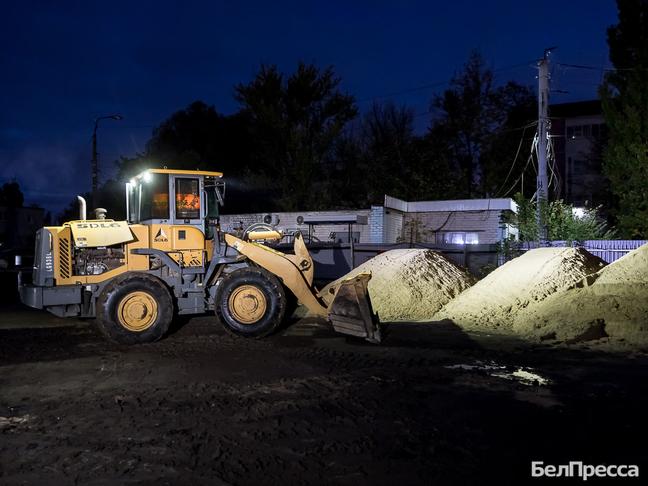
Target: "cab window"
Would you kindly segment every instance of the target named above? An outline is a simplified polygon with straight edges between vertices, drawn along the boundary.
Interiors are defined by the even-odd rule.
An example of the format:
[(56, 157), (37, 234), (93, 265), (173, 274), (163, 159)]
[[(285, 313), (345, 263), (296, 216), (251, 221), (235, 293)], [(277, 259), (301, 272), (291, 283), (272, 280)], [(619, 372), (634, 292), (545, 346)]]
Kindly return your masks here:
[(176, 178), (175, 183), (175, 189), (176, 219), (200, 219), (200, 195), (199, 180), (191, 178)]
[(149, 180), (141, 182), (141, 203), (140, 220), (159, 219), (169, 219), (169, 197), (168, 174), (151, 174)]

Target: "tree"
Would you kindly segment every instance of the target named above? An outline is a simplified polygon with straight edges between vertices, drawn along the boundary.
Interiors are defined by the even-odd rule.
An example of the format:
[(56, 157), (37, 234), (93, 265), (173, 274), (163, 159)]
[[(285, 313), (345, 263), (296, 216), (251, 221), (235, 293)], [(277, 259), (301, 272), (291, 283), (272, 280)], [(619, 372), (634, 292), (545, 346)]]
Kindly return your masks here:
[(492, 194), (503, 181), (507, 169), (513, 160), (516, 149), (512, 141), (518, 137), (511, 137), (512, 125), (520, 123), (528, 124), (533, 111), (533, 94), (529, 88), (510, 82), (503, 86), (496, 86), (492, 70), (486, 66), (484, 60), (478, 52), (473, 52), (461, 73), (455, 75), (450, 84), (450, 88), (433, 99), (432, 108), (440, 113), (430, 126), (430, 133), (445, 141), (447, 156), (460, 175), (462, 196), (471, 198), (476, 194), (484, 195), (488, 193)]
[(608, 132), (608, 143), (603, 156), (605, 173), (610, 181), (611, 191), (616, 201), (615, 215), (618, 222), (617, 229), (627, 238), (648, 238), (648, 0), (617, 0), (619, 23), (607, 30), (610, 58), (616, 69), (606, 74), (600, 93)]
[(133, 158), (122, 158), (117, 164), (119, 169), (117, 178), (125, 180), (152, 166), (161, 166), (169, 164), (178, 169), (208, 169), (215, 170), (214, 166), (220, 161), (224, 117), (218, 114), (213, 106), (208, 105), (201, 101), (195, 101), (186, 108), (173, 113), (170, 117), (153, 130), (151, 139), (147, 142), (145, 152)]
[(4, 183), (0, 189), (0, 206), (12, 208), (22, 207), (24, 203), (24, 196), (22, 192), (18, 183), (14, 181), (10, 182)]
[[(119, 169), (117, 180), (122, 181), (126, 180), (148, 168), (166, 166), (176, 169), (197, 169), (219, 171), (227, 176), (228, 192), (225, 209), (231, 212), (248, 211), (264, 211), (277, 209), (273, 199), (273, 194), (264, 180), (260, 180), (254, 170), (251, 154), (253, 139), (249, 114), (240, 112), (227, 116), (219, 114), (215, 108), (201, 101), (195, 101), (182, 110), (176, 112), (154, 129), (151, 139), (147, 142), (145, 151), (132, 158), (123, 157), (117, 163)], [(123, 186), (119, 191), (119, 198), (115, 198), (113, 190), (114, 181), (109, 181), (100, 192), (99, 201), (113, 214), (122, 214), (124, 209)]]
[(439, 143), (439, 138), (429, 133), (425, 136), (417, 136), (414, 127), (414, 111), (406, 106), (398, 106), (390, 102), (385, 103), (374, 103), (364, 115), (356, 131), (355, 142), (359, 156), (352, 163), (360, 173), (356, 175), (363, 185), (361, 194), (365, 197), (364, 207), (370, 204), (382, 204), (385, 194), (407, 200), (449, 199), (455, 196), (456, 179), (448, 164), (448, 158), (443, 144)]
[(379, 104), (375, 102), (364, 116), (361, 125), (360, 142), (365, 161), (363, 166), (368, 169), (365, 176), (367, 183), (365, 191), (370, 202), (381, 204), (385, 193), (402, 198), (407, 198), (415, 182), (419, 157), (415, 150), (414, 115), (413, 110), (403, 106), (399, 107), (392, 103)]
[[(174, 113), (155, 129), (142, 155), (120, 159), (118, 180), (123, 181), (149, 167), (166, 165), (172, 168), (218, 170), (224, 172), (228, 189), (224, 210), (229, 213), (359, 207), (382, 203), (385, 193), (408, 200), (449, 199), (493, 192), (513, 160), (518, 134), (514, 129), (525, 123), (530, 91), (512, 83), (499, 87), (494, 86), (491, 73), (478, 55), (474, 54), (461, 75), (456, 76), (450, 90), (434, 100), (443, 112), (423, 137), (416, 134), (412, 109), (390, 103), (375, 103), (360, 120), (353, 96), (341, 92), (340, 81), (331, 67), (323, 69), (301, 62), (294, 73), (286, 76), (274, 66), (262, 66), (251, 81), (235, 86), (235, 98), (240, 104), (239, 111), (230, 115), (220, 115), (214, 107), (199, 100)], [(101, 205), (114, 215), (123, 213), (123, 188), (118, 191), (119, 197), (109, 197), (111, 181), (100, 194)], [(511, 180), (519, 174), (521, 163), (511, 175)]]
[(285, 210), (321, 208), (326, 199), (323, 183), (324, 167), (330, 163), (337, 144), (342, 140), (344, 127), (358, 115), (353, 97), (341, 92), (339, 87), (340, 81), (331, 67), (321, 70), (315, 66), (299, 63), (296, 72), (286, 78), (273, 66), (262, 66), (255, 78), (249, 84), (239, 84), (236, 88), (236, 99), (240, 102), (242, 111), (250, 115), (253, 169), (264, 175), (277, 186), (280, 207)]
[[(585, 209), (577, 212), (572, 205), (564, 203), (561, 199), (547, 203), (543, 202), (541, 208), (543, 218), (546, 222), (549, 240), (574, 242), (595, 239), (610, 239), (614, 237), (614, 232), (609, 230), (604, 220), (600, 215), (600, 208)], [(525, 198), (521, 193), (517, 193), (514, 198), (518, 206), (517, 214), (510, 215), (505, 222), (518, 229), (520, 241), (527, 242), (538, 241), (539, 235), (536, 216), (537, 206), (536, 201)]]
[(335, 145), (334, 152), (325, 170), (324, 179), (326, 200), (323, 205), (328, 209), (344, 209), (368, 207), (371, 203), (367, 193), (368, 186), (367, 177), (370, 172), (367, 158), (364, 152), (361, 137), (358, 133), (360, 125), (353, 125), (357, 130), (350, 130), (343, 134)]
[[(531, 89), (513, 82), (509, 82), (497, 89), (494, 95), (497, 110), (501, 112), (501, 122), (494, 132), (488, 136), (481, 157), (481, 168), (480, 191), (483, 195), (493, 197), (502, 197), (520, 177), (525, 169), (529, 154), (529, 150), (536, 128), (535, 120), (537, 112), (536, 96)], [(532, 194), (536, 187), (535, 177), (527, 177), (524, 181), (524, 190)]]

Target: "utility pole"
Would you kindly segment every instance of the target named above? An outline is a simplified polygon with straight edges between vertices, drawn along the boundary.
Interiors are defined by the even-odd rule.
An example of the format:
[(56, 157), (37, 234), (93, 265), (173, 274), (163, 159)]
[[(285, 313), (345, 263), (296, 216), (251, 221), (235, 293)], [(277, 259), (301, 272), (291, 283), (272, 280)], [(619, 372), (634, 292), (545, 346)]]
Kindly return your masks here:
[(539, 233), (539, 239), (541, 243), (546, 242), (548, 236), (547, 229), (542, 213), (542, 208), (548, 201), (547, 153), (547, 149), (549, 125), (548, 111), (549, 95), (549, 55), (552, 48), (544, 50), (543, 58), (538, 61), (538, 139), (537, 148), (538, 166), (536, 199), (537, 203), (537, 218)]
[(93, 209), (96, 209), (98, 204), (98, 175), (99, 171), (98, 166), (97, 137), (97, 132), (100, 120), (107, 119), (118, 120), (122, 120), (124, 117), (118, 114), (104, 116), (95, 118), (94, 123), (94, 127), (92, 139), (92, 205)]

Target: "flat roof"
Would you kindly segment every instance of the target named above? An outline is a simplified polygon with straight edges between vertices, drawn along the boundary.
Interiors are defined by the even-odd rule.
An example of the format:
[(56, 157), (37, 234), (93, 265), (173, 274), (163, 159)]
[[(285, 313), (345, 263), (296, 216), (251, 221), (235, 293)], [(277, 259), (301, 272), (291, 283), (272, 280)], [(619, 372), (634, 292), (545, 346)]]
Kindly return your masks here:
[(404, 212), (447, 212), (470, 211), (499, 210), (509, 210), (517, 213), (517, 204), (510, 198), (469, 199), (455, 200), (429, 201), (421, 201), (409, 202), (385, 195), (384, 207)]
[(154, 173), (169, 174), (192, 175), (204, 176), (213, 177), (222, 177), (224, 173), (213, 171), (192, 170), (170, 169), (166, 168), (160, 169), (152, 168), (154, 169), (148, 169), (137, 176), (138, 177), (142, 176), (145, 172)]
[(364, 225), (368, 224), (368, 219), (366, 215), (350, 214), (331, 214), (327, 215), (319, 215), (303, 216), (303, 224), (314, 225), (324, 225), (347, 224), (355, 224)]
[(550, 118), (566, 118), (601, 115), (603, 114), (600, 100), (585, 100), (587, 101), (572, 102), (553, 104), (549, 104), (549, 114)]

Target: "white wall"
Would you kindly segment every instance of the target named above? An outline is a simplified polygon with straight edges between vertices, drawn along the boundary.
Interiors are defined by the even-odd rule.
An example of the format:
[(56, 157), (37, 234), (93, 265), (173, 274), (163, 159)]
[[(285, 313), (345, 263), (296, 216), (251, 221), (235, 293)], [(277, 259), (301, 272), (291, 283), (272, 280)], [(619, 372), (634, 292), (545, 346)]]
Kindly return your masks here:
[[(497, 243), (508, 234), (508, 228), (503, 228), (500, 219), (504, 211), (517, 211), (517, 207), (511, 199), (490, 199), (408, 202), (387, 196), (385, 206), (373, 206), (369, 209), (337, 211), (313, 211), (221, 215), (221, 225), (224, 231), (230, 232), (241, 226), (246, 229), (250, 224), (263, 222), (264, 216), (269, 214), (272, 218), (272, 223), (280, 230), (291, 232), (299, 230), (308, 235), (309, 225), (297, 223), (297, 217), (320, 216), (331, 216), (345, 214), (359, 215), (367, 217), (368, 225), (353, 225), (352, 231), (360, 233), (359, 243), (396, 243), (402, 238), (407, 239), (407, 235), (403, 235), (403, 228), (405, 224), (415, 218), (421, 221), (421, 229), (429, 235), (424, 241), (435, 243), (435, 233), (457, 231), (479, 233), (479, 243)], [(344, 225), (317, 225), (312, 227), (314, 237), (321, 241), (337, 241), (330, 237), (335, 232), (339, 238), (341, 233), (347, 234), (348, 226)]]
[[(220, 219), (222, 230), (229, 232), (242, 225), (244, 229), (254, 223), (263, 223), (265, 215), (271, 215), (272, 219), (272, 224), (279, 230), (290, 232), (299, 230), (304, 234), (308, 234), (309, 229), (309, 225), (305, 224), (298, 225), (297, 220), (298, 216), (306, 217), (311, 216), (330, 216), (344, 214), (351, 214), (365, 216), (368, 218), (368, 225), (353, 225), (352, 229), (353, 233), (360, 232), (360, 243), (368, 243), (372, 241), (371, 232), (372, 212), (369, 208), (360, 210), (338, 211), (316, 211), (261, 213), (229, 215), (221, 215)], [(346, 235), (349, 227), (345, 224), (339, 225), (316, 225), (312, 226), (312, 235), (321, 241), (336, 241), (331, 238), (331, 233), (343, 233)]]

